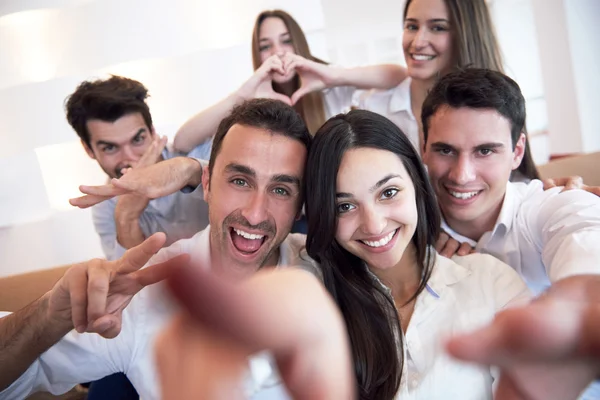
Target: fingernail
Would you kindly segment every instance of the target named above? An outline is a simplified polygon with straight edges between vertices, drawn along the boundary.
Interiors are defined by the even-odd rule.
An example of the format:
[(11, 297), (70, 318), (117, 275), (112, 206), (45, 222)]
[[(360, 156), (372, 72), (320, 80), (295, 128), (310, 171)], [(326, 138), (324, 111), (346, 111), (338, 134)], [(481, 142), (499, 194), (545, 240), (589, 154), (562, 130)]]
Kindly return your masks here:
[(86, 330), (86, 325), (80, 325), (75, 328), (78, 333), (84, 333)]

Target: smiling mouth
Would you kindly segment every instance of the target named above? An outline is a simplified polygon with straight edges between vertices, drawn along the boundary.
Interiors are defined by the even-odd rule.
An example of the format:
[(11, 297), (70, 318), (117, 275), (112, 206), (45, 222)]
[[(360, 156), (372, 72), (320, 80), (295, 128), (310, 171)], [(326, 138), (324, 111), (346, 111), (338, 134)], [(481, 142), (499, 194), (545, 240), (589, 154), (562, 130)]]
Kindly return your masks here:
[(417, 54), (410, 54), (411, 58), (416, 61), (428, 61), (432, 60), (436, 57), (435, 55)]
[(241, 229), (235, 228), (230, 228), (230, 235), (232, 242), (234, 246), (239, 252), (243, 254), (248, 255), (254, 254), (259, 251), (262, 246), (266, 240), (268, 236), (261, 234), (256, 234), (247, 232)]
[(446, 188), (447, 193), (452, 197), (461, 200), (468, 200), (473, 198), (478, 195), (483, 191), (481, 190), (476, 191), (462, 192), (454, 191), (450, 189)]
[(366, 245), (373, 248), (377, 248), (382, 247), (386, 245), (392, 240), (396, 233), (397, 233), (398, 229), (395, 229), (395, 230), (391, 232), (387, 235), (381, 239), (377, 241), (373, 241), (361, 240), (359, 241)]

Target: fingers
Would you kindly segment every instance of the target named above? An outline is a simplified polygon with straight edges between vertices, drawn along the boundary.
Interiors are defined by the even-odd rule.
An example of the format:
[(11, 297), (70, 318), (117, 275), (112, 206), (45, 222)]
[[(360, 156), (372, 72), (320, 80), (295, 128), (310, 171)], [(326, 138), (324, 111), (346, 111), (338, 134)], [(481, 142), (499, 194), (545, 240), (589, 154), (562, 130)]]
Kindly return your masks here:
[(114, 262), (118, 263), (117, 274), (127, 274), (138, 270), (146, 264), (152, 256), (160, 250), (166, 241), (166, 235), (161, 232), (157, 232), (145, 240), (140, 244), (126, 251), (122, 258)]
[(494, 400), (530, 400), (521, 393), (518, 388), (513, 381), (507, 375), (503, 374), (500, 377), (496, 391), (494, 395)]
[(472, 247), (469, 243), (465, 242), (461, 244), (457, 252), (458, 255), (461, 256), (466, 256), (466, 255), (474, 253), (476, 251), (474, 247)]
[(78, 207), (83, 209), (88, 208), (109, 199), (114, 196), (104, 196), (90, 195), (86, 195), (80, 197), (69, 199), (69, 203), (73, 206)]
[(600, 187), (596, 186), (593, 186), (583, 185), (582, 189), (588, 192), (597, 196), (600, 196)]
[(97, 196), (108, 197), (108, 198), (118, 196), (126, 193), (126, 191), (119, 187), (117, 187), (112, 184), (106, 184), (104, 185), (93, 186), (81, 185), (79, 186), (79, 190), (84, 194)]
[(196, 266), (177, 269), (169, 281), (173, 293), (196, 320), (233, 342), (246, 346), (249, 350), (269, 349), (277, 360), (281, 375), (293, 397), (301, 399), (353, 398), (354, 383), (349, 346), (342, 317), (333, 301), (316, 278), (305, 272), (292, 269), (258, 272), (248, 280), (236, 285), (224, 281)]
[(155, 163), (159, 160), (163, 150), (167, 143), (168, 139), (166, 136), (161, 136), (157, 135), (155, 139), (148, 148), (136, 164), (136, 168), (151, 165)]
[(557, 185), (554, 179), (548, 178), (550, 179), (545, 179), (541, 182), (543, 182), (543, 189), (546, 190), (557, 186)]
[(439, 254), (445, 257), (450, 258), (455, 255), (461, 244), (457, 241), (444, 232), (442, 232), (439, 237), (436, 243), (435, 247)]
[(565, 178), (561, 178), (561, 186), (564, 186), (563, 190), (560, 192), (562, 192), (575, 189), (580, 189), (584, 186), (583, 181), (583, 179), (579, 176), (572, 176)]
[(137, 282), (143, 287), (160, 282), (170, 276), (173, 272), (175, 268), (186, 265), (190, 259), (190, 254), (181, 254), (177, 256), (161, 263), (153, 264), (134, 273), (134, 276)]
[(155, 354), (160, 380), (163, 399), (244, 399), (242, 386), (243, 378), (248, 364), (247, 357), (251, 354), (246, 350), (210, 331), (194, 321), (188, 315), (182, 314), (175, 318), (156, 340)]
[(98, 334), (108, 339), (115, 338), (120, 333), (122, 325), (122, 314), (120, 311), (117, 315), (113, 315), (109, 314), (103, 316), (91, 322), (88, 327), (88, 332), (93, 332)]
[(277, 55), (273, 55), (266, 60), (264, 64), (265, 68), (263, 71), (266, 74), (264, 75), (268, 75), (272, 72), (277, 72), (281, 74), (281, 75), (285, 75), (286, 73), (286, 69), (284, 68), (284, 64), (281, 58)]
[(93, 321), (102, 316), (106, 313), (106, 304), (110, 283), (110, 273), (100, 261), (90, 266), (87, 271), (87, 323)]
[(68, 287), (73, 325), (77, 331), (77, 332), (82, 333), (86, 331), (87, 327), (87, 273), (85, 267), (81, 264), (70, 269), (65, 276), (68, 280)]

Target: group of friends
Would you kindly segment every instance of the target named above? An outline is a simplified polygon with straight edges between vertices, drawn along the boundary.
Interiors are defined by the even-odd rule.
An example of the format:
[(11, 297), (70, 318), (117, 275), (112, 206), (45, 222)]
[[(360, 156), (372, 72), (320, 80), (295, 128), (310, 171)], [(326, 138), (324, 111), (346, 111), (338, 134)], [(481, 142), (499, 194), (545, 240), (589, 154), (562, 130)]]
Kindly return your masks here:
[(290, 15), (280, 10), (262, 12), (257, 18), (251, 43), (255, 72), (236, 92), (192, 117), (179, 130), (172, 145), (155, 131), (142, 83), (120, 76), (81, 83), (66, 101), (66, 116), (87, 151), (111, 178), (106, 185), (79, 187), (85, 195), (70, 201), (74, 206), (90, 208), (106, 257), (73, 265), (49, 292), (25, 308), (0, 319), (0, 399), (21, 399), (36, 391), (65, 392), (76, 385), (123, 372), (142, 399), (210, 398), (297, 399), (551, 399), (600, 398), (594, 380), (600, 376), (600, 190), (574, 178), (540, 182), (527, 142), (525, 101), (517, 83), (505, 74), (485, 0), (408, 0), (405, 5), (403, 44), (407, 67), (392, 65), (345, 68), (330, 65), (312, 56), (302, 30)]

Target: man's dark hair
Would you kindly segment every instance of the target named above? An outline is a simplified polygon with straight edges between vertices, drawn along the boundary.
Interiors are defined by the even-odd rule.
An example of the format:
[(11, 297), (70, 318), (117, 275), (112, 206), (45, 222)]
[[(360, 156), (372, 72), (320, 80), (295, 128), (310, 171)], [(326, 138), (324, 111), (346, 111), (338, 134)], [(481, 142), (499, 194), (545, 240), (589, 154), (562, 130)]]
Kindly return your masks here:
[(128, 78), (113, 75), (109, 78), (82, 82), (70, 96), (65, 101), (66, 116), (69, 123), (86, 145), (91, 149), (90, 135), (86, 125), (88, 121), (94, 119), (109, 122), (113, 122), (126, 115), (139, 112), (142, 116), (148, 128), (152, 130), (152, 120), (148, 106), (145, 101), (148, 96), (148, 90), (142, 83)]
[(439, 80), (429, 93), (423, 104), (421, 117), (423, 125), (424, 141), (427, 142), (429, 123), (432, 116), (443, 106), (454, 108), (493, 109), (509, 120), (511, 127), (511, 134), (513, 150), (524, 128), (526, 116), (525, 101), (518, 85), (514, 80), (499, 72), (485, 69), (467, 68), (446, 75)]
[(233, 108), (232, 112), (225, 118), (221, 122), (214, 137), (209, 162), (209, 172), (212, 177), (212, 171), (217, 157), (221, 149), (223, 140), (230, 129), (233, 125), (237, 124), (250, 127), (264, 129), (274, 134), (278, 134), (301, 142), (309, 152), (312, 138), (304, 122), (301, 117), (293, 108), (278, 100), (266, 99), (251, 99)]
[[(526, 119), (526, 112), (525, 101), (519, 86), (514, 80), (500, 72), (487, 69), (473, 68), (467, 68), (446, 74), (435, 84), (423, 103), (421, 116), (423, 127), (424, 143), (427, 142), (431, 117), (443, 106), (454, 108), (492, 109), (509, 120), (511, 127), (512, 148), (514, 149), (521, 133), (526, 133), (525, 123)], [(532, 158), (528, 140), (527, 140), (523, 159), (517, 171), (525, 178), (532, 179), (539, 179), (539, 174)]]

